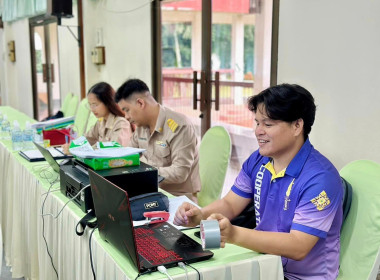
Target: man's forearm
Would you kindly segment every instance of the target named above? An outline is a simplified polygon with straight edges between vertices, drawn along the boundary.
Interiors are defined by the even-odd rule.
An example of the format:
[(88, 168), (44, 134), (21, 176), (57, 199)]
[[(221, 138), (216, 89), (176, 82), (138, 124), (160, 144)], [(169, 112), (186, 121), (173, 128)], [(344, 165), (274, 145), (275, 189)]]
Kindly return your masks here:
[(296, 260), (302, 260), (309, 252), (318, 240), (318, 237), (296, 231), (291, 231), (291, 233), (258, 231), (256, 230), (233, 226), (233, 232), (230, 239), (228, 242), (259, 252), (283, 256), (289, 258)]

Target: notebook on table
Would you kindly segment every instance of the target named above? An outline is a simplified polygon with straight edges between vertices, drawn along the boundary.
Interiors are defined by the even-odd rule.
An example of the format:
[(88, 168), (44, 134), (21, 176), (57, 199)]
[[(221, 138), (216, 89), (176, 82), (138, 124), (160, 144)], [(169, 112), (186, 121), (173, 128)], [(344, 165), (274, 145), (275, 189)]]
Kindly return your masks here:
[(91, 170), (89, 170), (89, 174), (94, 205), (95, 210), (98, 222), (99, 232), (102, 239), (111, 244), (134, 263), (140, 273), (148, 270), (155, 271), (159, 265), (163, 265), (166, 267), (176, 266), (178, 262), (193, 263), (211, 258), (213, 255), (212, 251), (203, 250), (201, 245), (177, 229), (166, 222), (150, 224), (134, 227), (131, 214), (129, 199), (127, 192)]
[(37, 147), (38, 149), (33, 150), (21, 151), (18, 153), (27, 160), (31, 162), (42, 161), (46, 160), (46, 158), (39, 147), (43, 148), (45, 150), (50, 154), (52, 158), (56, 160), (63, 159), (72, 158), (72, 156), (66, 155), (58, 148), (55, 148), (57, 147), (47, 149), (38, 144), (34, 142), (33, 142)]
[[(45, 160), (46, 160), (53, 170), (58, 173), (60, 172), (60, 165), (56, 160), (57, 157), (54, 157), (50, 150), (47, 149), (40, 145), (35, 142), (33, 142), (42, 156), (44, 161)], [(70, 158), (69, 156), (66, 156), (62, 157), (58, 157), (62, 159), (66, 159)]]

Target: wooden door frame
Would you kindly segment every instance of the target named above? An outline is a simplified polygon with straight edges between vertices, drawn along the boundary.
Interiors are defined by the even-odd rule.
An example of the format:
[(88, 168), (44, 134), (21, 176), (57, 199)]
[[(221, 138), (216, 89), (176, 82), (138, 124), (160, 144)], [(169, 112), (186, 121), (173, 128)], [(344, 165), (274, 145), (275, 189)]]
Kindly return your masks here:
[[(212, 86), (211, 44), (212, 22), (212, 0), (202, 0), (202, 59), (201, 70), (204, 74), (205, 79), (201, 80), (201, 102), (200, 106), (201, 112), (201, 136), (203, 136), (210, 127), (211, 123)], [(162, 69), (161, 30), (162, 26), (161, 17), (161, 0), (153, 0), (151, 4), (151, 25), (152, 59), (152, 93), (158, 102), (162, 104)], [(272, 21), (271, 44), (270, 84), (271, 86), (277, 84), (278, 56), (279, 13), (280, 4), (279, 0), (273, 0)]]
[[(45, 54), (46, 64), (50, 63), (50, 49), (49, 32), (46, 32), (50, 23), (57, 22), (57, 18), (52, 16), (38, 16), (29, 19), (30, 48), (31, 56), (32, 83), (33, 105), (33, 111), (34, 119), (38, 119), (39, 113), (38, 106), (37, 77), (36, 60), (35, 51), (34, 28), (38, 26), (44, 26), (44, 30), (45, 36), (44, 40), (45, 46)], [(51, 104), (50, 100), (52, 88), (47, 83), (46, 87), (48, 98), (48, 113), (51, 114)], [(46, 40), (46, 35), (48, 37)]]

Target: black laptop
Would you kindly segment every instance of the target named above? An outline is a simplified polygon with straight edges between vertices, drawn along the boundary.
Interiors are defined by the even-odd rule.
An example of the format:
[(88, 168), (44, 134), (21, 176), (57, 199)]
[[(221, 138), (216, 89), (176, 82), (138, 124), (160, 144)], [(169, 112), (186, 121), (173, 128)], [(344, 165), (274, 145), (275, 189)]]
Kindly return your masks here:
[(99, 232), (102, 239), (110, 243), (124, 255), (128, 257), (136, 266), (139, 272), (149, 271), (147, 270), (155, 271), (159, 265), (163, 265), (166, 267), (176, 266), (178, 262), (193, 263), (211, 258), (213, 255), (212, 251), (203, 250), (201, 245), (171, 225), (165, 222), (150, 224), (134, 227), (130, 210), (129, 198), (127, 192), (93, 171), (89, 170), (92, 195), (99, 228)]

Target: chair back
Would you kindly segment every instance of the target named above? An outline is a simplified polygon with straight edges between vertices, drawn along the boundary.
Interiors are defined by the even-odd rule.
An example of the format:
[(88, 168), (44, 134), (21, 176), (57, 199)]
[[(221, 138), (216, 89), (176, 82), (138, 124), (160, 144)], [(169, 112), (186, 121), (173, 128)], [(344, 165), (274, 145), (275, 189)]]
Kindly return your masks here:
[(380, 164), (367, 160), (358, 160), (348, 164), (340, 170), (340, 174), (352, 187), (352, 197), (351, 208), (342, 228), (341, 236), (340, 266), (338, 279), (376, 279), (380, 263)]
[(341, 177), (343, 188), (343, 220), (341, 229), (342, 229), (345, 221), (349, 213), (352, 201), (352, 188), (351, 184), (346, 181), (343, 177)]
[(66, 115), (64, 112), (64, 116), (66, 117), (75, 116), (76, 114), (79, 101), (79, 99), (77, 95), (73, 95), (71, 99), (70, 100), (68, 109), (67, 107)]
[(231, 140), (228, 132), (223, 126), (214, 126), (206, 132), (201, 141), (199, 152), (199, 166), (201, 185), (201, 190), (198, 196), (198, 204), (203, 207), (220, 198), (221, 192), (223, 187), (231, 153)]
[(90, 111), (88, 108), (88, 103), (87, 98), (84, 98), (80, 103), (76, 114), (74, 123), (74, 127), (77, 133), (77, 136), (81, 136), (86, 132), (86, 128), (90, 113)]
[(67, 114), (70, 102), (72, 97), (73, 97), (73, 93), (68, 93), (65, 97), (62, 103), (61, 110), (62, 113), (63, 111), (63, 116), (65, 117), (69, 116)]

